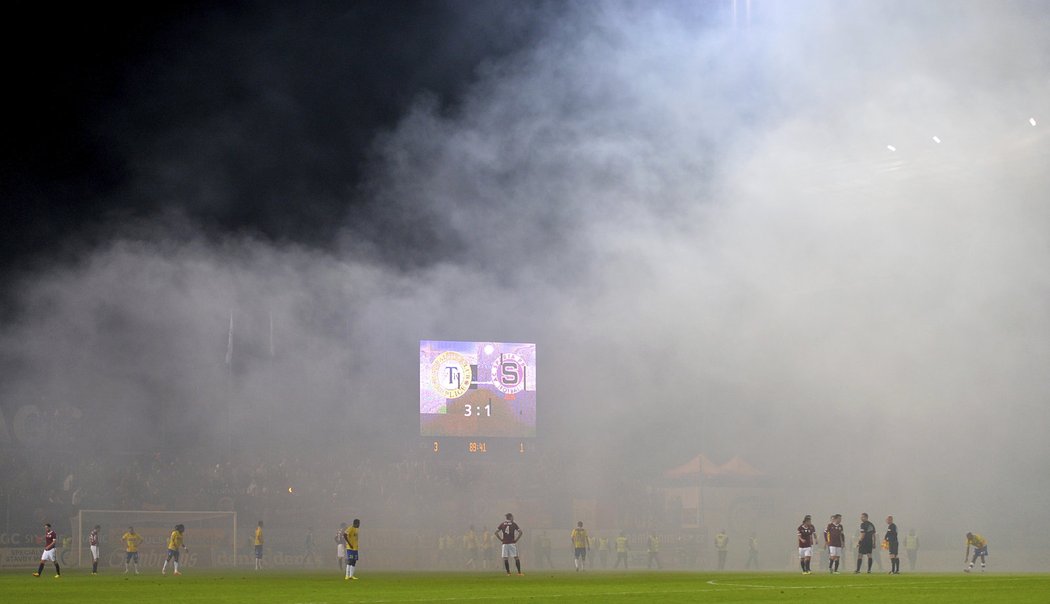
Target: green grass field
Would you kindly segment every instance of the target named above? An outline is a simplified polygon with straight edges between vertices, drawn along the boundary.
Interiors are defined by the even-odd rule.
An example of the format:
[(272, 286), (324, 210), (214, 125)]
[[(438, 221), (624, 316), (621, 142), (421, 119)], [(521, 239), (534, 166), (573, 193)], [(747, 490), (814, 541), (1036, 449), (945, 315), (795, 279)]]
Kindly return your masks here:
[(936, 603), (979, 602), (1050, 602), (1050, 574), (1006, 575), (993, 574), (840, 575), (773, 573), (681, 573), (540, 572), (508, 577), (501, 572), (481, 573), (371, 573), (362, 568), (360, 581), (344, 581), (337, 570), (324, 574), (263, 573), (200, 571), (164, 578), (155, 571), (137, 576), (115, 574), (92, 576), (81, 570), (70, 570), (57, 580), (45, 568), (45, 576), (33, 578), (30, 571), (0, 573), (0, 601), (7, 603), (40, 602), (82, 604), (86, 602), (129, 603), (301, 603), (494, 602), (784, 602), (828, 603), (859, 602)]

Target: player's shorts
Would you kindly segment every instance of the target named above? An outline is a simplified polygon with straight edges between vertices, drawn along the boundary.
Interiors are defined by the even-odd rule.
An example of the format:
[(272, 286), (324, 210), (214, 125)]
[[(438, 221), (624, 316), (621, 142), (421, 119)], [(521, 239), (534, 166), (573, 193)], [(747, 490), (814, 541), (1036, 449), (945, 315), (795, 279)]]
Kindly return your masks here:
[(799, 553), (799, 557), (804, 558), (808, 557), (812, 557), (812, 551), (813, 549), (811, 545), (810, 547), (799, 547), (798, 549)]
[(577, 547), (573, 549), (575, 558), (586, 558), (586, 554), (587, 550), (584, 548)]
[(97, 545), (92, 545), (90, 546), (89, 546), (93, 560), (96, 561), (99, 559), (99, 546)]
[(502, 544), (502, 558), (518, 557), (518, 554), (516, 544)]
[(175, 562), (179, 562), (180, 556), (180, 551), (177, 549), (174, 550), (170, 549), (167, 552), (167, 559), (172, 560), (172, 558)]
[(889, 555), (897, 556), (899, 552), (899, 542), (888, 542), (888, 549)]
[(974, 549), (974, 557), (987, 556), (988, 554), (988, 549), (987, 544), (986, 546)]
[(126, 557), (125, 562), (129, 562), (133, 561), (138, 564), (139, 560), (139, 554), (136, 550), (135, 552), (126, 552)]
[(872, 554), (873, 550), (873, 545), (869, 542), (859, 544), (858, 549), (858, 553), (861, 555), (868, 555)]
[(57, 548), (53, 548), (49, 550), (44, 550), (41, 557), (41, 562), (47, 561), (54, 562), (56, 561), (56, 554)]
[(261, 545), (256, 545), (254, 546), (255, 556), (257, 559), (261, 559), (263, 556), (263, 546)]
[(346, 554), (347, 550), (346, 549), (346, 545), (344, 544), (341, 544), (337, 545), (337, 555), (339, 558), (343, 558)]
[(834, 557), (841, 557), (843, 548), (836, 546), (829, 546), (829, 556)]
[(348, 565), (356, 565), (359, 559), (359, 554), (358, 550), (346, 549), (346, 561)]

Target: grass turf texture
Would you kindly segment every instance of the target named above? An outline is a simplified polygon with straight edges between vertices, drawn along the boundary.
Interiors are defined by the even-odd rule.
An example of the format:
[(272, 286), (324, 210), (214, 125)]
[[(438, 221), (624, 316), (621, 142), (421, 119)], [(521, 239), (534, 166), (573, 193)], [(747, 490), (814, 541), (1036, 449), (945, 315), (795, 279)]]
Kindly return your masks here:
[(345, 581), (336, 569), (329, 573), (313, 573), (192, 571), (181, 576), (161, 576), (154, 570), (138, 576), (118, 574), (90, 575), (81, 570), (68, 570), (58, 581), (45, 569), (44, 577), (34, 578), (29, 569), (23, 572), (5, 571), (0, 575), (0, 598), (5, 602), (83, 603), (88, 602), (126, 603), (161, 602), (284, 604), (434, 602), (624, 602), (805, 602), (809, 604), (855, 602), (920, 602), (924, 603), (989, 602), (1050, 602), (1050, 574), (1007, 575), (977, 574), (828, 575), (817, 573), (807, 576), (785, 573), (689, 573), (533, 572), (523, 576), (506, 576), (502, 571), (485, 573), (362, 573), (359, 581)]

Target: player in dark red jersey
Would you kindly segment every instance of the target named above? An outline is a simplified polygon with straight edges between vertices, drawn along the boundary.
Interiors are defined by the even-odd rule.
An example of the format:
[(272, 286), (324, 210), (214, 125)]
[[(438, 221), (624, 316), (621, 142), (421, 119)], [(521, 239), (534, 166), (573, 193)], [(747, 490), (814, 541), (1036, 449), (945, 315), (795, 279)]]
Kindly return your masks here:
[(495, 534), (500, 540), (502, 544), (502, 556), (506, 572), (508, 576), (510, 575), (509, 558), (514, 557), (518, 575), (522, 575), (520, 559), (518, 555), (516, 544), (523, 534), (523, 532), (515, 522), (511, 513), (505, 515), (506, 520), (497, 527)]
[(844, 546), (845, 539), (844, 528), (841, 523), (842, 514), (836, 514), (831, 517), (831, 522), (827, 525), (824, 536), (826, 545), (828, 546), (829, 560), (829, 572), (836, 575), (839, 571), (839, 565)]
[(99, 537), (100, 525), (95, 525), (89, 535), (89, 543), (92, 560), (92, 573), (93, 575), (97, 574), (99, 557)]
[(44, 523), (45, 533), (45, 548), (42, 555), (38, 570), (33, 576), (38, 577), (42, 574), (46, 561), (50, 561), (54, 564), (56, 572), (55, 579), (60, 578), (61, 575), (58, 560), (56, 556), (57, 552), (57, 535), (49, 523)]
[(815, 538), (816, 527), (812, 523), (810, 515), (806, 515), (797, 530), (800, 564), (803, 574), (811, 574), (811, 570), (810, 565)]

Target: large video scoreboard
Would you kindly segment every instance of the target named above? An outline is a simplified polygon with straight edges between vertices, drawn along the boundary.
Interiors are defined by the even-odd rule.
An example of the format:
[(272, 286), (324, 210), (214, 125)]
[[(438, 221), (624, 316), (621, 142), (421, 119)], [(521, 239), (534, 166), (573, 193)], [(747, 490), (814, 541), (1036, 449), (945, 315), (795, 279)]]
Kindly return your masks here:
[(493, 447), (513, 448), (523, 454), (526, 450), (525, 439), (536, 437), (536, 345), (532, 343), (473, 342), (424, 340), (420, 342), (420, 435), (433, 440), (434, 452), (439, 452), (443, 444), (472, 453), (487, 453)]

